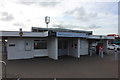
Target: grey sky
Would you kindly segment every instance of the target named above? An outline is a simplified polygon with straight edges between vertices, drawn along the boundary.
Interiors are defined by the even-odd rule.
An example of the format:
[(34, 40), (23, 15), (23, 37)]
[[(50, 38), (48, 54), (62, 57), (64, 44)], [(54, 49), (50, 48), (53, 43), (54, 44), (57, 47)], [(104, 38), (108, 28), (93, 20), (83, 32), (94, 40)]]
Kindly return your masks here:
[(50, 16), (51, 20), (49, 26), (50, 27), (61, 27), (70, 29), (85, 30), (89, 30), (94, 32), (94, 34), (118, 34), (118, 8), (117, 4), (118, 4), (117, 0), (114, 0), (114, 3), (112, 0), (108, 0), (106, 3), (105, 0), (101, 0), (97, 1), (93, 0), (85, 2), (87, 0), (85, 0), (82, 2), (78, 0), (38, 0), (0, 0), (0, 20), (1, 30), (19, 30), (22, 26), (23, 30), (31, 31), (31, 27), (46, 27), (45, 21), (44, 18), (46, 16)]

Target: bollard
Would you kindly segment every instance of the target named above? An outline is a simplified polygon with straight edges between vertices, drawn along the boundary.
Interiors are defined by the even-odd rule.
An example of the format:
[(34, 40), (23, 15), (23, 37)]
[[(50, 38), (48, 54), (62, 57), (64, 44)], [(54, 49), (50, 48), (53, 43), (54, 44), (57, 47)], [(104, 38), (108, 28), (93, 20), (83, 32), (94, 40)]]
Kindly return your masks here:
[(101, 51), (101, 58), (103, 58), (103, 51)]
[(115, 60), (119, 59), (118, 58), (118, 54), (116, 49), (114, 55), (115, 53)]

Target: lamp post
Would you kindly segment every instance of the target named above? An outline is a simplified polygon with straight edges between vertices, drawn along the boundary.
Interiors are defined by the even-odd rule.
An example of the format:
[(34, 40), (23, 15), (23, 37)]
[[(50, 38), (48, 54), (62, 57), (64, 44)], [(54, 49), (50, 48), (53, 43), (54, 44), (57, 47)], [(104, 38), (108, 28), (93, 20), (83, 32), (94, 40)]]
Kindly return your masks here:
[(47, 16), (45, 18), (46, 27), (48, 28), (48, 24), (50, 23), (50, 18), (51, 17)]
[(3, 63), (5, 67), (5, 73), (4, 71), (5, 77), (6, 79), (6, 62), (4, 61), (0, 61), (0, 63)]

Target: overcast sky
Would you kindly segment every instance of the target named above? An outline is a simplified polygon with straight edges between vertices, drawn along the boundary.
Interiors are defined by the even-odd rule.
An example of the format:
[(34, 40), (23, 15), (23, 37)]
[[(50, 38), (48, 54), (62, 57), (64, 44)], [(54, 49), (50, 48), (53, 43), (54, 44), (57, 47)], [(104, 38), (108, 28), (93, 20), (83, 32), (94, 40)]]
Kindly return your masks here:
[(97, 35), (100, 34), (98, 35), (114, 34), (112, 33), (118, 34), (118, 0), (77, 0), (0, 0), (0, 30), (19, 30), (19, 28), (23, 28), (24, 31), (30, 31), (31, 29), (31, 27), (46, 27), (45, 21), (44, 18), (46, 16), (50, 16), (51, 20), (49, 26), (50, 27), (58, 27), (70, 29), (85, 30), (93, 31), (93, 34)]

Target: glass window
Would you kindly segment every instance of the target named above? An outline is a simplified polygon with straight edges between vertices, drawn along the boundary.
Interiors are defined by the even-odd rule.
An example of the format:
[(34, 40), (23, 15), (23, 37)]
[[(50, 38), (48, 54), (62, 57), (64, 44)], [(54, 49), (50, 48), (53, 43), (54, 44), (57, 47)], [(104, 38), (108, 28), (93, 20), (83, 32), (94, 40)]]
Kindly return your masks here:
[(60, 40), (62, 41), (59, 41), (58, 49), (67, 49), (68, 47), (68, 41), (64, 40)]
[(68, 41), (64, 41), (63, 44), (63, 49), (67, 49), (68, 47)]
[(47, 49), (47, 40), (34, 40), (34, 49)]

